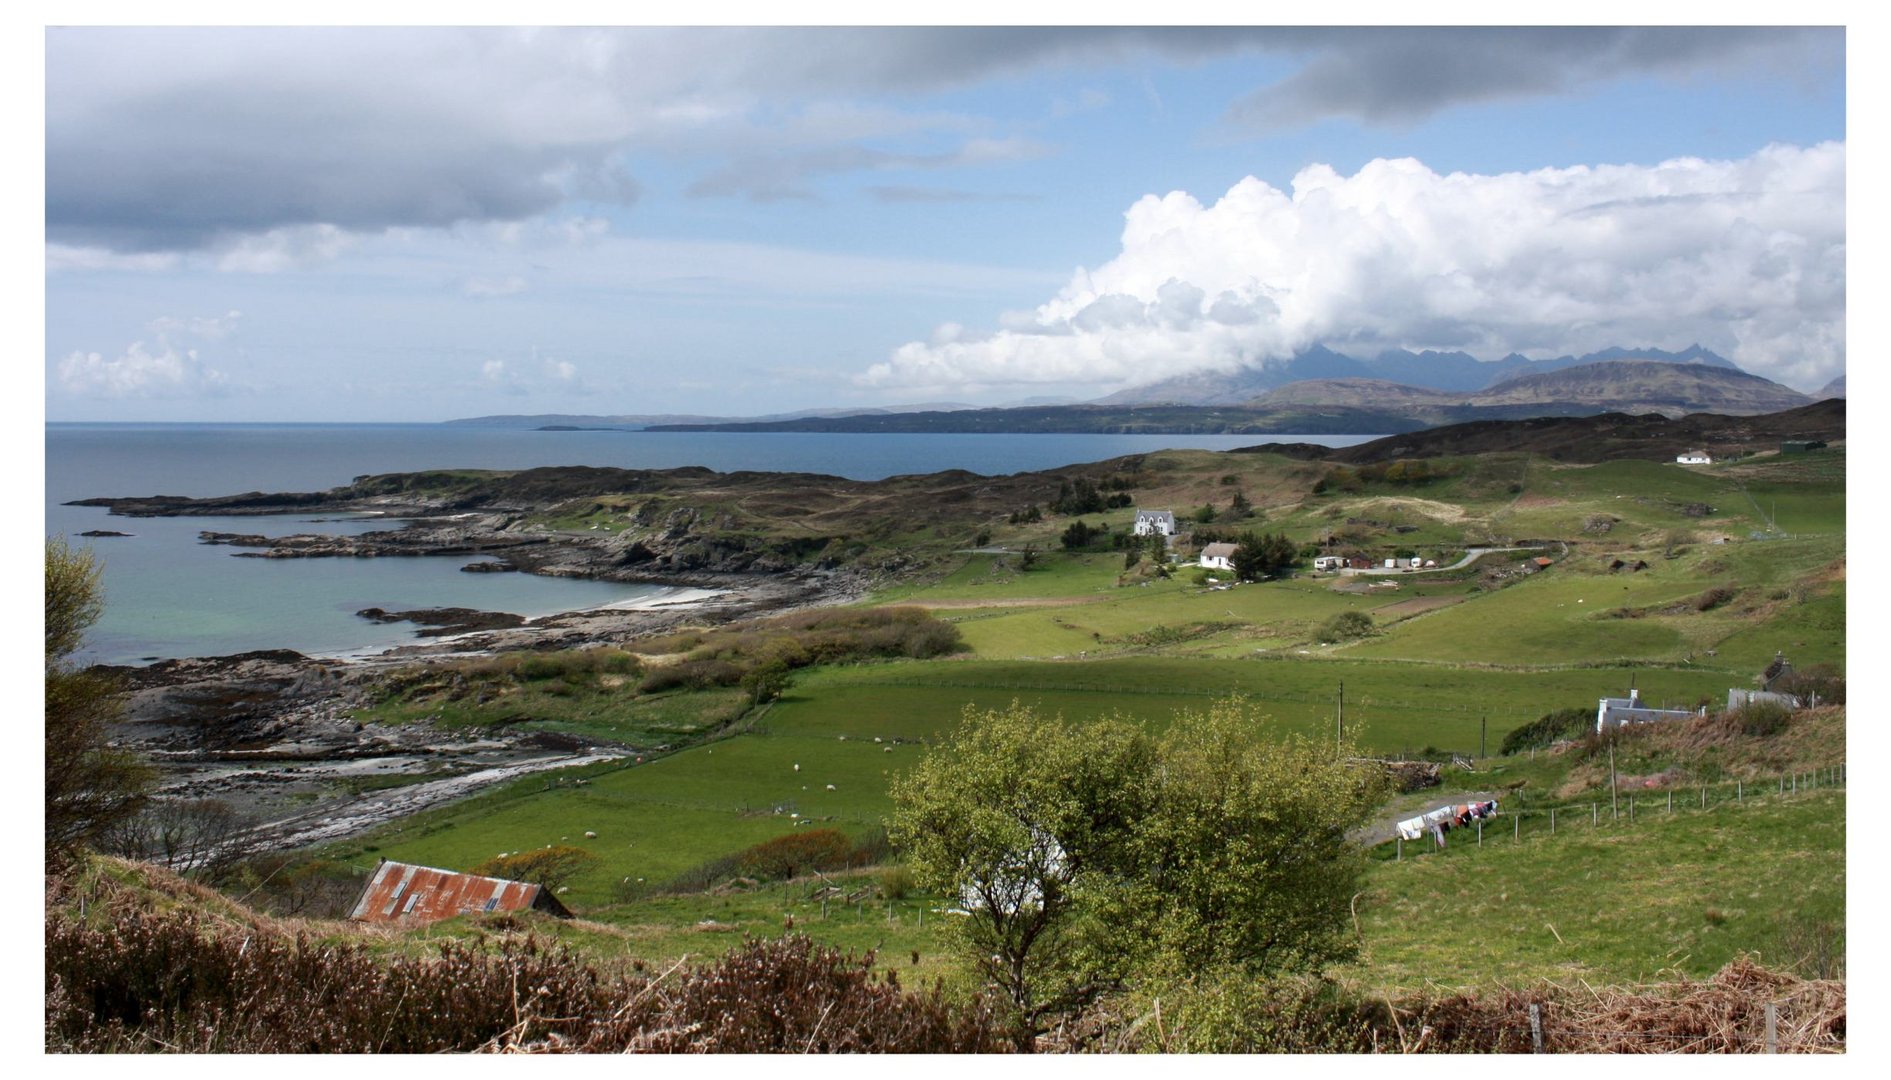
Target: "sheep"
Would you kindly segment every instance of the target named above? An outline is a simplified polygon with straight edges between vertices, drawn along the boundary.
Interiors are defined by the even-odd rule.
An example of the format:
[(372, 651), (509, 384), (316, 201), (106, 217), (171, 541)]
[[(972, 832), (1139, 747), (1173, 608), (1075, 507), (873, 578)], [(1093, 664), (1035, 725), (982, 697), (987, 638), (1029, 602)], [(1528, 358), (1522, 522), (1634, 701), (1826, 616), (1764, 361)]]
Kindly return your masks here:
[(596, 839), (598, 835), (595, 831), (587, 831), (583, 834), (586, 839)]
[(826, 785), (826, 791), (837, 791), (836, 785), (830, 783)]

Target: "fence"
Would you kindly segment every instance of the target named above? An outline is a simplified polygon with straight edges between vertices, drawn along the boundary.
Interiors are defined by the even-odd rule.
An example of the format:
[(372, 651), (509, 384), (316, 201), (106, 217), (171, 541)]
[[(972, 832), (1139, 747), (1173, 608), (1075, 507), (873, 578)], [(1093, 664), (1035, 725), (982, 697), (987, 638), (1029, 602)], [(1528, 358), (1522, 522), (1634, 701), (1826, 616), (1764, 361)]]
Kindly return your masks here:
[[(1452, 829), (1455, 834), (1475, 829), (1475, 838), (1459, 838), (1458, 844), (1469, 842), (1481, 847), (1487, 839), (1520, 842), (1525, 830), (1538, 837), (1586, 827), (1592, 829), (1620, 823), (1632, 824), (1644, 816), (1667, 817), (1679, 812), (1704, 811), (1729, 803), (1739, 805), (1749, 801), (1846, 786), (1846, 764), (1783, 773), (1767, 781), (1736, 781), (1651, 791), (1644, 789), (1610, 793), (1600, 800), (1529, 810), (1502, 809), (1497, 817), (1479, 820), (1474, 825)], [(1393, 862), (1403, 859), (1404, 838), (1394, 837)], [(1437, 849), (1433, 839), (1425, 838), (1413, 842), (1420, 852)], [(1509, 829), (1500, 824), (1508, 818)]]

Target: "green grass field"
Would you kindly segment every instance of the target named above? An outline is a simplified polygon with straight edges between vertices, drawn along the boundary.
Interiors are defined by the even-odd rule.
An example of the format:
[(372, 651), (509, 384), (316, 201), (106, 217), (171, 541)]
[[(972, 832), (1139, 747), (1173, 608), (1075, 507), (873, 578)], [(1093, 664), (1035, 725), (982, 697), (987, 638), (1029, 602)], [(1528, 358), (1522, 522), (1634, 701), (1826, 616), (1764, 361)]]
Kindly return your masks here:
[[(891, 588), (870, 603), (919, 605), (958, 627), (971, 652), (947, 659), (871, 662), (798, 670), (784, 696), (730, 737), (685, 746), (744, 711), (741, 691), (566, 695), (551, 683), (519, 691), (515, 723), (646, 745), (669, 741), (685, 748), (633, 767), (599, 766), (518, 781), (329, 851), (357, 864), (378, 856), (461, 869), (502, 853), (565, 842), (594, 852), (598, 865), (573, 880), (565, 901), (606, 925), (582, 932), (654, 960), (719, 951), (789, 924), (836, 945), (883, 949), (882, 963), (954, 981), (965, 977), (937, 949), (938, 898), (866, 899), (822, 913), (807, 883), (625, 900), (623, 886), (660, 883), (765, 840), (818, 826), (869, 839), (889, 812), (886, 784), (971, 708), (1000, 708), (1015, 700), (1076, 720), (1123, 714), (1157, 725), (1235, 692), (1248, 696), (1288, 731), (1330, 734), (1344, 684), (1345, 720), (1361, 744), (1379, 754), (1487, 751), (1470, 774), (1451, 769), (1448, 783), (1465, 792), (1527, 781), (1510, 805), (1535, 811), (1594, 788), (1596, 767), (1552, 755), (1494, 756), (1506, 733), (1538, 716), (1636, 688), (1653, 703), (1719, 702), (1782, 649), (1799, 665), (1845, 665), (1844, 455), (1838, 451), (1693, 469), (1636, 460), (1575, 467), (1510, 455), (1451, 460), (1452, 475), (1420, 486), (1308, 495), (1325, 467), (1256, 455), (1154, 454), (1144, 468), (1178, 514), (1241, 489), (1261, 510), (1250, 526), (1310, 542), (1340, 531), (1444, 555), (1492, 537), (1563, 538), (1549, 571), (1493, 581), (1481, 572), (1514, 569), (1524, 555), (1491, 555), (1475, 569), (1366, 592), (1310, 576), (1209, 591), (1185, 568), (1168, 580), (1124, 579), (1122, 554), (1056, 551), (1065, 518), (991, 530), (999, 543), (1038, 545), (1037, 567), (1022, 571), (1017, 554), (929, 554), (928, 577)], [(1347, 975), (1387, 988), (1547, 977), (1631, 982), (1671, 970), (1705, 976), (1742, 948), (1780, 957), (1825, 943), (1843, 922), (1844, 795), (1821, 793), (1559, 834), (1374, 864), (1358, 911), (1367, 954)], [(1344, 610), (1372, 613), (1376, 632), (1352, 643), (1322, 643), (1320, 625)], [(1684, 760), (1671, 754), (1634, 762), (1706, 780), (1740, 774), (1727, 759)], [(408, 705), (384, 707), (376, 718), (411, 721), (431, 714)], [(1126, 529), (1131, 510), (1084, 517)], [(1750, 540), (1773, 517), (1785, 539)], [(444, 709), (433, 723), (480, 722)], [(950, 541), (914, 535), (934, 553)], [(1609, 570), (1616, 559), (1648, 568)]]

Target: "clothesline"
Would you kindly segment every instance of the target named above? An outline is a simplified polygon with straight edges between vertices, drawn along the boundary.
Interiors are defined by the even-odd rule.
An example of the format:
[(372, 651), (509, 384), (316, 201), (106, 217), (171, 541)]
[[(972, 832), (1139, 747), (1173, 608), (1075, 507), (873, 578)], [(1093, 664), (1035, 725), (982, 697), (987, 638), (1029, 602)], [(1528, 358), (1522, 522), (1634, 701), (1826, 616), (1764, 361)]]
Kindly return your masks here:
[(1396, 828), (1400, 837), (1407, 840), (1417, 840), (1430, 830), (1440, 847), (1444, 847), (1444, 833), (1455, 827), (1465, 827), (1478, 820), (1494, 815), (1498, 808), (1498, 801), (1494, 799), (1485, 801), (1443, 806), (1424, 814), (1397, 823)]

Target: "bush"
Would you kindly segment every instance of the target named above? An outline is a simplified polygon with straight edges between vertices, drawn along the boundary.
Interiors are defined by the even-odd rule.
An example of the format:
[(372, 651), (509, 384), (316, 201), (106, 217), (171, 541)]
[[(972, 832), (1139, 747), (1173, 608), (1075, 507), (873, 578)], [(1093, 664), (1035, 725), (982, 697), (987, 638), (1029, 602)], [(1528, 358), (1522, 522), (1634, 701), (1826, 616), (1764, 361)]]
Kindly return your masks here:
[(245, 925), (234, 927), (185, 907), (149, 912), (123, 896), (95, 902), (89, 918), (74, 918), (77, 900), (69, 883), (49, 882), (46, 928), (45, 1048), (48, 1052), (421, 1053), (523, 1050), (563, 1052), (998, 1052), (1016, 1040), (982, 999), (961, 1007), (941, 992), (908, 993), (892, 974), (876, 975), (871, 953), (857, 958), (797, 937), (747, 942), (729, 955), (671, 978), (654, 980), (617, 968), (598, 968), (567, 949), (527, 937), (486, 950), (473, 943), (447, 941), (430, 955), (378, 957), (366, 948)]
[(1578, 707), (1564, 709), (1546, 714), (1507, 733), (1500, 747), (1501, 755), (1509, 755), (1529, 750), (1546, 748), (1557, 742), (1582, 738), (1589, 733), (1595, 722), (1595, 712), (1585, 708)]
[(833, 829), (804, 829), (754, 845), (742, 852), (738, 858), (738, 866), (743, 873), (761, 879), (790, 879), (810, 871), (837, 869), (848, 865), (855, 854), (854, 845), (845, 834)]
[(1723, 714), (1722, 721), (1732, 729), (1745, 736), (1764, 737), (1778, 734), (1789, 728), (1792, 717), (1792, 710), (1783, 704), (1767, 701), (1753, 701)]
[(878, 876), (878, 892), (881, 897), (888, 900), (900, 900), (906, 898), (916, 887), (915, 879), (912, 871), (904, 865), (897, 864), (883, 869)]
[(1320, 626), (1319, 633), (1320, 640), (1332, 642), (1351, 640), (1369, 635), (1374, 631), (1374, 623), (1370, 615), (1364, 611), (1350, 610), (1335, 614)]
[(1695, 610), (1701, 612), (1708, 611), (1725, 604), (1735, 598), (1738, 594), (1737, 589), (1721, 586), (1716, 586), (1705, 591), (1693, 599), (1692, 605)]
[(470, 871), (474, 875), (533, 883), (555, 892), (573, 877), (597, 864), (599, 858), (590, 852), (570, 845), (553, 845), (544, 848), (529, 850), (496, 857), (479, 864)]

